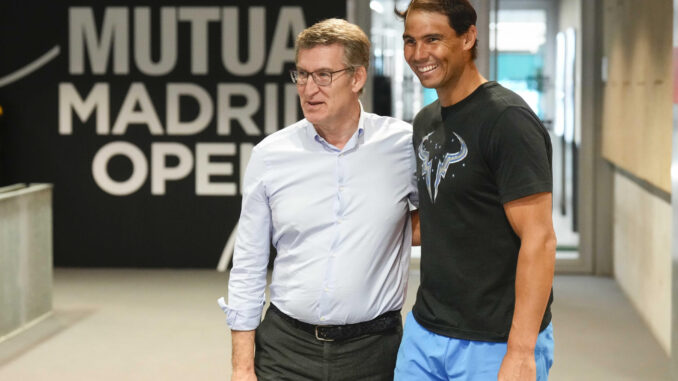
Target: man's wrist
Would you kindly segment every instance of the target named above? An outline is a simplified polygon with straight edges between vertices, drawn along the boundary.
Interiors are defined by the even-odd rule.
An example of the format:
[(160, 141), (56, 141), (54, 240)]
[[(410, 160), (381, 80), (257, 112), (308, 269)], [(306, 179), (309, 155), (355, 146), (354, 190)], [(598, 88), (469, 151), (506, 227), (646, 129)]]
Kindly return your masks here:
[(534, 352), (536, 344), (536, 337), (533, 339), (527, 335), (518, 335), (516, 331), (514, 334), (509, 336), (507, 344), (507, 352), (517, 355), (526, 354), (532, 355)]
[(522, 342), (518, 342), (516, 341), (512, 342), (509, 338), (509, 342), (507, 344), (507, 352), (516, 355), (533, 355), (535, 348), (536, 343)]
[(233, 369), (234, 372), (250, 372), (254, 371), (254, 367), (253, 363), (249, 363), (251, 364), (234, 364)]

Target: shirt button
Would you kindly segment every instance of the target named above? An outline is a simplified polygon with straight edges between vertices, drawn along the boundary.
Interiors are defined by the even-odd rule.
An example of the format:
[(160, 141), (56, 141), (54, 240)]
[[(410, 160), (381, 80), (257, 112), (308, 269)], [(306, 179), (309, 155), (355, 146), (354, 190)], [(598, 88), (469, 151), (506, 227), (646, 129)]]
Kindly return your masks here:
[(321, 322), (322, 321), (325, 321), (327, 319), (324, 317), (320, 317)]
[(340, 186), (339, 189), (340, 192), (343, 192), (345, 188), (342, 186)]
[(324, 288), (325, 293), (326, 292), (329, 292), (329, 289), (328, 288)]

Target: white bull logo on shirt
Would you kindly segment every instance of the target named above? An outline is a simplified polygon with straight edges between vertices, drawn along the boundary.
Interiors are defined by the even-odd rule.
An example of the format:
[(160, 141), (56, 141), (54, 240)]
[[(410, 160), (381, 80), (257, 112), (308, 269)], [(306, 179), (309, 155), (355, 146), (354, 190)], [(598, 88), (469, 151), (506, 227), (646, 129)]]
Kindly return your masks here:
[[(444, 179), (448, 169), (451, 164), (460, 162), (465, 159), (468, 153), (468, 149), (464, 140), (457, 134), (453, 132), (454, 136), (458, 139), (460, 146), (459, 151), (452, 153), (445, 153), (438, 161), (434, 186), (432, 191), (431, 177), (432, 173), (432, 161), (429, 151), (425, 148), (425, 144), (435, 131), (433, 131), (423, 138), (418, 148), (418, 155), (422, 162), (421, 166), (422, 174), (426, 182), (428, 193), (431, 201), (434, 203), (437, 195), (438, 187), (442, 179)], [(451, 140), (453, 143), (454, 139)]]

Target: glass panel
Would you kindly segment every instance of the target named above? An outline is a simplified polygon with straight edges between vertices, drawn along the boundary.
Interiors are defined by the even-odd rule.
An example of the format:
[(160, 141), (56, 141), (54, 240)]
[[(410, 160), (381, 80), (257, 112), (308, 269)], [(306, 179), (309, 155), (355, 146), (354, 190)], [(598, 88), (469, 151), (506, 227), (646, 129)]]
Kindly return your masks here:
[[(404, 29), (403, 21), (395, 15), (394, 8), (401, 10), (406, 10), (409, 0), (372, 0), (369, 5), (372, 10), (372, 25), (370, 35), (372, 46), (374, 73), (374, 112), (381, 115), (388, 115), (411, 122), (418, 111), (432, 100), (430, 91), (424, 91), (418, 79), (408, 67), (404, 59), (402, 36)], [(435, 100), (435, 90), (433, 94)]]
[[(548, 24), (550, 8), (546, 6), (534, 6), (534, 2), (523, 2), (507, 0), (499, 0), (495, 20), (490, 25), (495, 63), (493, 74), (498, 82), (519, 94), (542, 120), (549, 131), (553, 147), (554, 209), (553, 213), (554, 225), (558, 239), (558, 248), (557, 259), (562, 260), (576, 260), (580, 257), (578, 251), (579, 237), (577, 230), (577, 145), (575, 141), (575, 96), (574, 98), (576, 35), (574, 30), (559, 34), (556, 42), (555, 34), (550, 34)], [(555, 60), (550, 59), (550, 51), (555, 53)]]
[[(490, 57), (490, 78), (521, 95), (540, 118), (549, 131), (553, 145), (554, 195), (554, 222), (559, 243), (557, 259), (561, 261), (577, 260), (579, 240), (576, 224), (576, 196), (577, 140), (574, 132), (574, 69), (574, 54), (556, 59), (556, 45), (555, 30), (557, 22), (553, 9), (555, 1), (491, 0), (492, 8), (490, 15), (490, 30), (481, 33), (489, 33)], [(371, 35), (374, 76), (374, 112), (410, 121), (421, 108), (438, 98), (435, 90), (423, 88), (404, 60), (402, 39), (403, 23), (393, 12), (394, 7), (401, 10), (407, 7), (409, 0), (371, 0)], [(563, 49), (569, 48), (573, 53), (576, 46), (574, 32), (573, 37)], [(556, 103), (556, 81), (561, 81), (561, 89)], [(556, 76), (556, 62), (562, 66), (560, 75)]]
[(497, 34), (497, 81), (520, 95), (540, 118), (544, 119), (545, 115), (543, 105), (543, 78), (544, 57), (546, 41), (546, 10), (503, 10), (498, 11)]

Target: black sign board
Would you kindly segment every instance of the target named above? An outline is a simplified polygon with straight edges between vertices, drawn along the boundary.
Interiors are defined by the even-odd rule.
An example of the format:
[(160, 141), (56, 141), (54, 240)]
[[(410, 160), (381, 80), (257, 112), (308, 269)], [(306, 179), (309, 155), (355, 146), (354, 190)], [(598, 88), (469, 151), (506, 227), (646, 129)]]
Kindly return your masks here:
[(238, 221), (241, 199), (241, 179), (253, 145), (271, 133), (301, 118), (296, 91), (287, 74), (294, 64), (294, 39), (302, 29), (321, 19), (346, 16), (346, 1), (247, 1), (193, 2), (71, 1), (3, 1), (0, 5), (0, 105), (5, 113), (0, 118), (0, 185), (22, 182), (54, 183), (54, 258), (57, 266), (192, 267), (215, 267)]

